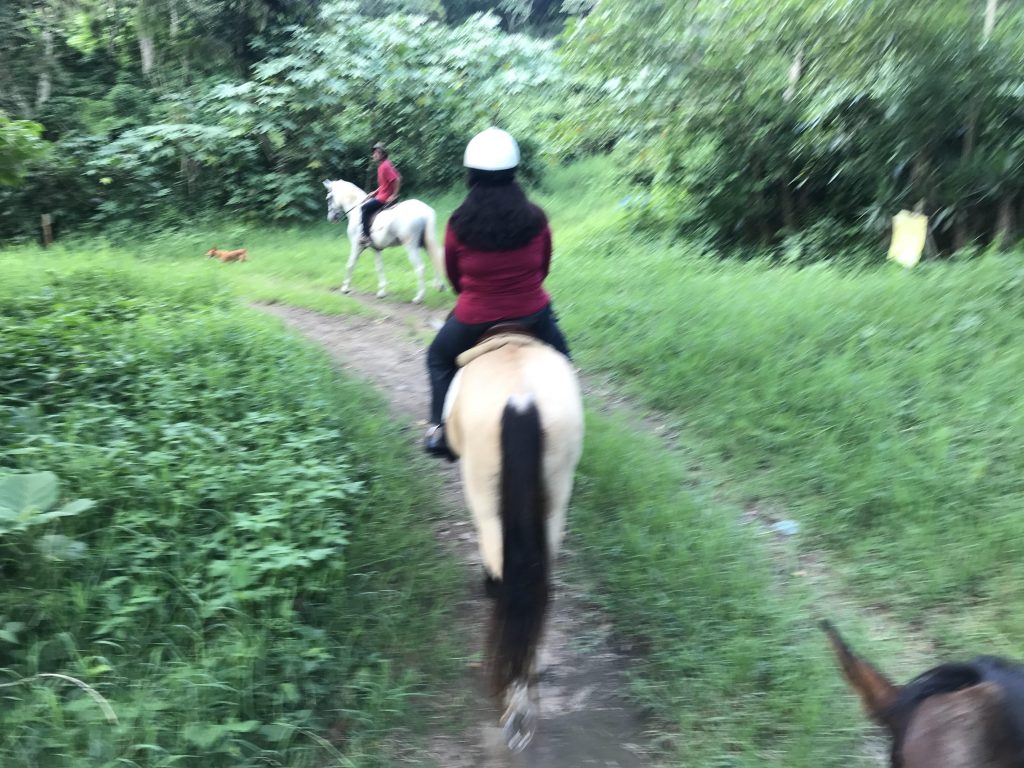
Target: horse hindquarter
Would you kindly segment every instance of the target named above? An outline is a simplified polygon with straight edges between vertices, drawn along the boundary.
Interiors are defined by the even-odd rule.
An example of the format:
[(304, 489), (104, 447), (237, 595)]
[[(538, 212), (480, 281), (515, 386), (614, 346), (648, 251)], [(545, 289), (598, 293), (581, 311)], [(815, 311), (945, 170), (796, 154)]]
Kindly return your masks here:
[(550, 566), (559, 546), (575, 469), (582, 447), (582, 406), (574, 371), (566, 359), (549, 347), (539, 344), (504, 346), (477, 357), (460, 370), (449, 391), (445, 411), (447, 440), (458, 455), (465, 495), (477, 528), (481, 553), (488, 574), (500, 581), (488, 642), (491, 681), (505, 708), (501, 722), (508, 747), (517, 752), (531, 741), (537, 718), (534, 666), (550, 594)]
[(503, 628), (528, 653), (517, 655), (506, 653), (500, 637), (493, 637), (495, 658), (511, 659), (510, 665), (496, 671), (498, 684), (507, 684), (513, 675), (528, 675), (533, 649), (539, 639), (548, 596), (549, 565), (559, 549), (574, 473), (582, 447), (582, 408), (576, 377), (568, 360), (547, 346), (535, 344), (526, 346), (511, 345), (480, 356), (461, 369), (450, 390), (446, 410), (447, 438), (461, 460), (460, 467), (466, 498), (475, 521), (483, 560), (489, 574), (503, 582), (501, 591), (508, 603), (494, 606), (507, 617), (497, 621), (525, 622)]

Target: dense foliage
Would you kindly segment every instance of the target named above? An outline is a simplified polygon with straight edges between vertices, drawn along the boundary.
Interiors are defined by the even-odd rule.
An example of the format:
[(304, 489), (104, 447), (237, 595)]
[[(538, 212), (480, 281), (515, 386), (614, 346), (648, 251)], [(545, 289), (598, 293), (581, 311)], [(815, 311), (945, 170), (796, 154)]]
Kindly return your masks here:
[(0, 238), (32, 232), (40, 212), (55, 213), (57, 225), (171, 223), (217, 212), (266, 221), (303, 220), (322, 214), (315, 183), (324, 176), (341, 176), (369, 186), (374, 174), (365, 149), (374, 140), (390, 142), (409, 191), (446, 186), (459, 176), (458, 153), (469, 134), (493, 120), (514, 129), (528, 146), (561, 158), (616, 149), (630, 181), (646, 190), (634, 199), (636, 219), (654, 229), (704, 237), (719, 246), (769, 246), (793, 261), (816, 259), (854, 243), (878, 253), (893, 213), (912, 208), (930, 215), (932, 250), (1016, 242), (1024, 193), (1024, 8), (1005, 0), (728, 2), (544, 0), (330, 0), (215, 0), (201, 5), (181, 0), (130, 0), (114, 5), (88, 0), (15, 0), (0, 11), (11, 40), (0, 54), (0, 109), (13, 120), (41, 123), (53, 152), (26, 154), (27, 123), (19, 123), (22, 142), (0, 142), (0, 170), (7, 183), (28, 177), (20, 191), (0, 190)]
[(0, 764), (25, 766), (320, 765), (341, 750), (354, 765), (377, 737), (392, 729), (430, 654), (416, 636), (435, 636), (439, 606), (432, 596), (451, 588), (447, 569), (437, 563), (412, 474), (402, 471), (410, 457), (395, 453), (396, 435), (374, 401), (357, 386), (340, 382), (321, 359), (264, 323), (231, 315), (224, 295), (199, 280), (174, 288), (109, 268), (13, 282), (0, 300), (0, 550)]
[(568, 66), (589, 77), (591, 139), (618, 140), (638, 182), (651, 186), (651, 195), (640, 215), (654, 226), (707, 235), (719, 243), (785, 244), (795, 259), (839, 246), (846, 234), (877, 246), (890, 216), (901, 208), (919, 208), (932, 217), (934, 237), (940, 248), (959, 247), (971, 241), (1015, 241), (1024, 175), (1023, 9), (1018, 4), (959, 0), (908, 2), (863, 0), (760, 2), (650, 2), (627, 0), (602, 4), (570, 34), (566, 48)]
[[(461, 174), (458, 158), (467, 137), (494, 119), (511, 126), (527, 126), (539, 93), (560, 74), (551, 42), (503, 31), (499, 15), (475, 15), (455, 28), (427, 16), (398, 13), (383, 17), (344, 0), (321, 4), (314, 14), (307, 3), (265, 5), (255, 0), (250, 5), (212, 4), (208, 7), (143, 5), (135, 19), (139, 58), (130, 57), (123, 33), (115, 34), (107, 17), (67, 18), (64, 25), (32, 37), (29, 11), (11, 20), (25, 35), (19, 42), (25, 55), (36, 48), (48, 49), (52, 67), (33, 72), (22, 66), (11, 83), (0, 82), (0, 106), (42, 122), (55, 150), (34, 168), (20, 191), (0, 193), (0, 232), (5, 235), (31, 232), (40, 212), (52, 212), (64, 229), (84, 224), (169, 223), (215, 211), (266, 221), (312, 218), (324, 214), (320, 179), (344, 177), (362, 186), (376, 185), (367, 149), (374, 140), (388, 141), (408, 192), (450, 184)], [(160, 26), (177, 7), (176, 28)], [(150, 33), (141, 19), (151, 12), (156, 20)], [(217, 43), (239, 39), (237, 50)], [(33, 103), (26, 87), (40, 91)], [(0, 145), (0, 157), (16, 157)], [(529, 156), (529, 132), (522, 136)]]
[(0, 112), (0, 185), (13, 185), (19, 182), (26, 172), (29, 162), (39, 157), (45, 150), (45, 144), (39, 140), (43, 129), (40, 124), (24, 120), (12, 120)]

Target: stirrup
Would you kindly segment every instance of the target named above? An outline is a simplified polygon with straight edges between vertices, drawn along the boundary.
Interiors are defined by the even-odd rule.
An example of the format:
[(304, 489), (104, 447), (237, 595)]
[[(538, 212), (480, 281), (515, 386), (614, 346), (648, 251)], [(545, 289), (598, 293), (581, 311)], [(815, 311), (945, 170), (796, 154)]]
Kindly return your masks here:
[(434, 425), (427, 433), (424, 439), (424, 450), (430, 455), (444, 458), (453, 463), (457, 458), (452, 452), (447, 442), (444, 431), (443, 425)]

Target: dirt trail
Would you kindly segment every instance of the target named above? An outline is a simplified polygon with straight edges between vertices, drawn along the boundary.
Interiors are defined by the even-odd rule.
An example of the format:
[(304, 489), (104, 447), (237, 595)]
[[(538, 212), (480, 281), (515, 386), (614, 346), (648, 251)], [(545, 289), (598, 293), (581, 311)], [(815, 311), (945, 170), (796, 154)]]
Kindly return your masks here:
[[(633, 768), (656, 765), (644, 720), (623, 698), (627, 657), (614, 646), (608, 624), (571, 585), (558, 580), (556, 567), (555, 595), (540, 660), (541, 723), (533, 743), (519, 756), (507, 752), (497, 723), (499, 713), (482, 691), (480, 668), (468, 669), (463, 684), (476, 712), (474, 725), (460, 736), (435, 736), (424, 753), (401, 758), (405, 764), (443, 766), (447, 768), (581, 768), (594, 765), (604, 768)], [(426, 341), (444, 319), (445, 311), (368, 300), (364, 301), (375, 317), (334, 316), (278, 305), (260, 307), (324, 348), (339, 366), (372, 383), (386, 396), (395, 414), (409, 424), (411, 442), (421, 439), (429, 396), (425, 366)], [(444, 476), (443, 507), (449, 512), (437, 533), (443, 545), (458, 553), (466, 564), (467, 592), (457, 612), (465, 625), (458, 630), (466, 637), (467, 654), (481, 650), (485, 630), (480, 619), (488, 610), (480, 585), (482, 567), (476, 547), (475, 533), (463, 500), (456, 466), (439, 460), (433, 466)], [(572, 557), (570, 541), (563, 557)]]
[[(570, 584), (558, 583), (542, 663), (542, 723), (534, 744), (520, 757), (509, 756), (496, 726), (497, 712), (478, 689), (473, 691), (480, 714), (475, 734), (466, 734), (461, 741), (437, 739), (425, 764), (452, 766), (528, 766), (535, 768), (582, 766), (655, 766), (654, 734), (646, 731), (641, 715), (631, 711), (621, 696), (627, 659), (613, 644), (607, 622), (588, 607), (584, 597), (573, 592)], [(888, 659), (888, 670), (896, 679), (906, 679), (928, 667), (938, 656), (932, 644), (881, 607), (864, 606), (832, 571), (823, 552), (801, 549), (772, 526), (788, 515), (765, 501), (737, 498), (728, 481), (710, 475), (699, 456), (680, 438), (686, 432), (677, 417), (642, 409), (600, 377), (583, 376), (582, 388), (592, 407), (625, 417), (635, 428), (653, 432), (688, 467), (691, 486), (726, 506), (743, 509), (743, 520), (765, 537), (780, 583), (800, 581), (828, 617), (842, 625), (844, 618), (859, 617), (875, 639), (900, 638), (902, 650), (898, 657)], [(410, 422), (410, 440), (420, 440), (429, 403), (424, 354), (428, 342), (445, 317), (445, 311), (404, 303), (387, 303), (368, 298), (358, 298), (374, 317), (330, 316), (283, 306), (262, 307), (325, 348), (341, 366), (372, 382), (388, 397), (394, 412)], [(476, 588), (481, 570), (472, 524), (469, 520), (454, 465), (438, 462), (438, 470), (445, 475), (444, 505), (450, 512), (448, 527), (438, 532), (443, 543), (457, 551), (469, 565), (466, 576)], [(880, 766), (887, 765), (887, 745), (879, 730), (867, 730), (860, 747), (861, 757)], [(462, 615), (483, 616), (484, 607), (477, 588)], [(466, 632), (478, 651), (484, 634), (482, 626), (468, 626)], [(565, 557), (572, 557), (570, 540)]]

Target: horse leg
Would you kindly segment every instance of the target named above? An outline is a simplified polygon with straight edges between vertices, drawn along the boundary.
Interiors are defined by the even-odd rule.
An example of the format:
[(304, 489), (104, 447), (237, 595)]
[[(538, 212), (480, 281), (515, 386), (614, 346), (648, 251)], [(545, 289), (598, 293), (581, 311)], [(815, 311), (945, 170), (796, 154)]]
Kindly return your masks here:
[(415, 304), (421, 303), (425, 294), (424, 266), (420, 255), (418, 246), (414, 241), (408, 245), (407, 251), (409, 260), (413, 268), (417, 278), (418, 290), (412, 301)]
[(423, 244), (426, 249), (432, 266), (434, 287), (439, 291), (444, 291), (445, 285), (442, 276), (445, 271), (444, 256), (442, 250), (437, 241), (435, 231), (435, 213), (431, 210), (426, 222), (423, 237)]
[(377, 298), (384, 298), (387, 294), (387, 282), (384, 272), (382, 254), (379, 249), (374, 248), (376, 270), (378, 277), (378, 287)]
[(539, 718), (538, 696), (535, 675), (531, 673), (530, 680), (518, 680), (510, 686), (506, 694), (506, 708), (499, 722), (508, 748), (514, 753), (522, 752), (532, 741), (535, 735)]
[(479, 541), (478, 545), (487, 575), (496, 582), (501, 582), (502, 542), (501, 520), (496, 516), (483, 519), (478, 516), (474, 516)]
[(349, 258), (347, 265), (345, 277), (341, 289), (342, 293), (350, 293), (350, 288), (352, 275), (359, 256), (362, 250), (362, 248), (357, 241), (353, 240)]
[(574, 474), (572, 469), (556, 473), (555, 477), (548, 475), (547, 481), (549, 508), (546, 522), (547, 538), (549, 557), (554, 558), (559, 552), (564, 534), (567, 511), (573, 487)]

